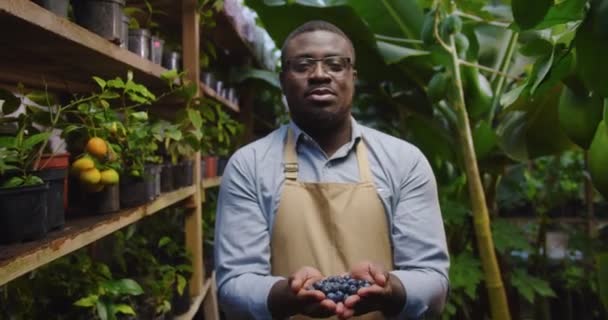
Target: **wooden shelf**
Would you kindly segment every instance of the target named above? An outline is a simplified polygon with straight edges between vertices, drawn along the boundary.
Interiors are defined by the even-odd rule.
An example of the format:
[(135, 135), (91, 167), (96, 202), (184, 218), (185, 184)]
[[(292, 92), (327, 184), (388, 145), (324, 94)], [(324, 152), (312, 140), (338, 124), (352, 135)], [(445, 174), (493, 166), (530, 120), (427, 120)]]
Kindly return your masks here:
[(201, 90), (204, 94), (204, 96), (209, 97), (225, 106), (231, 110), (238, 113), (240, 109), (238, 105), (222, 97), (213, 89), (209, 87), (205, 84), (201, 82), (200, 85)]
[(220, 185), (221, 181), (221, 176), (217, 176), (219, 177), (207, 178), (203, 179), (202, 181), (202, 185), (203, 189), (214, 188), (212, 187), (217, 187)]
[(199, 310), (203, 302), (211, 287), (212, 281), (215, 281), (214, 277), (211, 277), (206, 280), (202, 290), (201, 294), (192, 298), (192, 302), (189, 309), (186, 313), (174, 317), (174, 320), (192, 320)]
[(97, 87), (91, 77), (95, 75), (103, 78), (126, 77), (127, 71), (132, 70), (134, 74), (134, 80), (154, 91), (167, 88), (160, 76), (166, 69), (125, 49), (120, 47), (64, 18), (59, 17), (30, 1), (20, 0), (1, 0), (0, 6), (0, 82), (12, 84), (19, 82), (30, 88), (47, 88), (75, 92), (89, 91)]
[(142, 206), (110, 214), (86, 217), (68, 221), (63, 229), (49, 234), (43, 239), (37, 241), (5, 246), (0, 246), (0, 286), (22, 275), (85, 246), (118, 230), (183, 200), (195, 193), (195, 186), (191, 186), (168, 193), (163, 194), (155, 200)]

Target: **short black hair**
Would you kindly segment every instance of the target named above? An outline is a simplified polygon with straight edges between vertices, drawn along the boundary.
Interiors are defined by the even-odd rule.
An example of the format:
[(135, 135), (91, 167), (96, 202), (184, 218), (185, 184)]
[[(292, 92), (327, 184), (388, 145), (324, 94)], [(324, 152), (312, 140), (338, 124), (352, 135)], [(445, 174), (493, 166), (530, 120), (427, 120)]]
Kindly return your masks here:
[(352, 60), (353, 65), (355, 61), (355, 52), (353, 44), (349, 37), (339, 28), (333, 24), (323, 20), (313, 20), (305, 23), (301, 25), (291, 32), (287, 37), (283, 43), (281, 50), (281, 61), (284, 66), (285, 62), (285, 52), (288, 44), (292, 39), (301, 34), (309, 32), (320, 31), (327, 31), (338, 35), (345, 39), (349, 45), (351, 49), (353, 55)]

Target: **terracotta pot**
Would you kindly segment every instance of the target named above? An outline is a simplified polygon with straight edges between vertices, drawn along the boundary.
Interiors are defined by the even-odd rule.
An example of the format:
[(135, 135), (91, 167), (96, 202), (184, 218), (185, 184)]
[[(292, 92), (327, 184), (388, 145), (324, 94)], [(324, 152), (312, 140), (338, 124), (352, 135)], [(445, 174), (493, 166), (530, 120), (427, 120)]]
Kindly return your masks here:
[(205, 156), (205, 178), (212, 178), (217, 176), (217, 171), (218, 157), (216, 156)]

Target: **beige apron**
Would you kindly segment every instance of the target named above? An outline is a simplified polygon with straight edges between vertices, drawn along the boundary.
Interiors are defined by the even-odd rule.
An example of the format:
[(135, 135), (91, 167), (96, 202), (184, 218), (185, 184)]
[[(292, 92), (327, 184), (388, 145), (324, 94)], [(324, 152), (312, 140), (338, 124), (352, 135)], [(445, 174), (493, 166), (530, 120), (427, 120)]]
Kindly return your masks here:
[[(296, 145), (293, 133), (289, 128), (284, 154), (285, 168), (285, 181), (272, 231), (271, 250), (271, 260), (272, 274), (288, 277), (303, 266), (314, 266), (325, 276), (342, 274), (349, 271), (354, 264), (366, 260), (382, 263), (389, 270), (393, 268), (388, 224), (384, 208), (375, 188), (367, 156), (367, 149), (363, 140), (356, 144), (356, 153), (361, 181), (357, 183), (304, 183), (296, 181), (298, 174)], [(354, 319), (384, 319), (381, 313), (375, 312)], [(303, 316), (297, 316), (292, 319), (311, 319)]]

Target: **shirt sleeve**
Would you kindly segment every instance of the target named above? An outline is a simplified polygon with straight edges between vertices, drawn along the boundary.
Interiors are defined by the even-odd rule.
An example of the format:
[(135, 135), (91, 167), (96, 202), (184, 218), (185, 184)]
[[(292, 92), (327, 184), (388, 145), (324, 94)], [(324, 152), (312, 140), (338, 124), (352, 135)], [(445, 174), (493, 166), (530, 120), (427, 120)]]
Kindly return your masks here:
[(400, 185), (399, 197), (394, 212), (392, 234), (394, 249), (394, 257), (395, 269), (392, 273), (400, 279), (406, 291), (407, 299), (403, 311), (394, 319), (418, 319), (423, 317), (427, 314), (438, 314), (443, 308), (446, 301), (449, 285), (448, 279), (449, 257), (439, 203), (435, 178), (430, 165), (422, 153), (418, 150), (419, 156), (409, 173), (405, 174)]
[(271, 288), (281, 277), (270, 276), (270, 235), (267, 221), (268, 217), (262, 212), (256, 196), (255, 172), (252, 167), (255, 159), (253, 154), (247, 154), (247, 150), (239, 150), (230, 160), (223, 175), (219, 194), (216, 218), (215, 245), (216, 276), (217, 280), (219, 302), (222, 309), (229, 319), (272, 319), (267, 304), (267, 298)]

